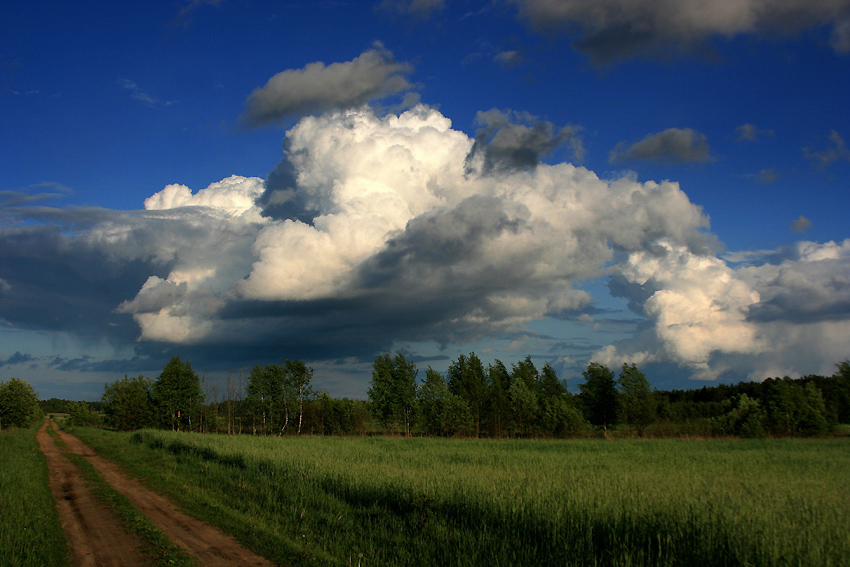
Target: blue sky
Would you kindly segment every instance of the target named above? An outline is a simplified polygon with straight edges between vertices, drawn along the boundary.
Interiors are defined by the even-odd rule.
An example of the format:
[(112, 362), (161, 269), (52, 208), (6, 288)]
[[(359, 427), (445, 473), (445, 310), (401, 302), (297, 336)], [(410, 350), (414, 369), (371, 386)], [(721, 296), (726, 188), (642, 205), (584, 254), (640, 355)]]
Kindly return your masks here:
[(247, 371), (253, 365), (300, 357), (315, 368), (316, 386), (338, 396), (364, 396), (375, 354), (394, 350), (441, 371), (459, 354), (474, 351), (484, 360), (551, 362), (574, 390), (588, 361), (636, 362), (658, 388), (700, 387), (706, 383), (830, 372), (850, 352), (850, 237), (845, 220), (850, 176), (850, 0), (731, 0), (722, 3), (601, 0), (286, 2), (193, 0), (188, 2), (21, 2), (5, 7), (0, 37), (0, 380), (16, 376), (33, 383), (43, 398), (99, 399), (104, 384), (128, 374), (156, 376), (168, 357), (178, 353), (211, 379)]

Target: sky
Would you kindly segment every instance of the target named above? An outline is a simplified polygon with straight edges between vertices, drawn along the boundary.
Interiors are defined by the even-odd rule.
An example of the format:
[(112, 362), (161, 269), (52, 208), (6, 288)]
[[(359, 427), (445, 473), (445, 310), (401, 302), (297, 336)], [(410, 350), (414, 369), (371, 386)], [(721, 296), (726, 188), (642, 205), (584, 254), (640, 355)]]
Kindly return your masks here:
[(419, 366), (444, 372), (457, 355), (475, 352), (486, 365), (498, 359), (509, 365), (530, 356), (538, 367), (549, 362), (575, 392), (587, 363), (636, 363), (658, 389), (697, 388), (722, 382), (833, 373), (835, 364), (850, 357), (850, 146), (850, 0), (435, 0), (329, 1), (199, 0), (79, 2), (33, 0), (6, 4), (0, 30), (0, 378), (21, 377), (42, 397), (99, 400), (105, 383), (140, 374), (155, 378), (171, 356), (180, 355), (209, 383), (246, 376), (253, 366), (299, 358), (314, 368), (314, 387), (337, 397), (365, 398), (376, 354), (400, 352)]

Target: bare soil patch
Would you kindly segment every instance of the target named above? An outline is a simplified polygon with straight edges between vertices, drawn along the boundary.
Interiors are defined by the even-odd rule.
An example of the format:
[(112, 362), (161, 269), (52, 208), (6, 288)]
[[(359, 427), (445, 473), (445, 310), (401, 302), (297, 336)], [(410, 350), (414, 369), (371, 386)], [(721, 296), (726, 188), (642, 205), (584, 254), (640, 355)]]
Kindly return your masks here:
[[(129, 476), (116, 464), (98, 455), (77, 438), (57, 429), (60, 437), (68, 446), (70, 452), (81, 455), (88, 460), (113, 487), (124, 495), (164, 533), (175, 544), (182, 548), (202, 565), (212, 567), (239, 566), (273, 566), (271, 562), (253, 553), (232, 537), (212, 526), (185, 514), (163, 496), (149, 489), (137, 480)], [(43, 427), (39, 432), (55, 447)], [(119, 565), (135, 565), (124, 560)], [(109, 542), (103, 542), (102, 546), (109, 546)], [(101, 565), (113, 565), (110, 563), (97, 563)], [(51, 464), (51, 479), (53, 476), (53, 468)]]

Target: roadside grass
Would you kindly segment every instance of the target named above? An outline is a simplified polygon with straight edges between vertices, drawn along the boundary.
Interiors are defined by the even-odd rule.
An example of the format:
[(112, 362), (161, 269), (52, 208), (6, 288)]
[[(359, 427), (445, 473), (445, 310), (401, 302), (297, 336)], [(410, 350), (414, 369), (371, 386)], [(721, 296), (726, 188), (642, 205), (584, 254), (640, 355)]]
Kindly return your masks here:
[(584, 441), (491, 441), (322, 437), (276, 438), (190, 434), (148, 430), (129, 435), (88, 428), (74, 431), (97, 451), (119, 462), (182, 505), (189, 513), (219, 526), (271, 561), (292, 565), (531, 565), (535, 564), (594, 565), (681, 565), (850, 566), (850, 494), (846, 486), (850, 447), (842, 440), (683, 441), (679, 440)]
[(38, 426), (0, 430), (0, 563), (5, 567), (34, 566), (69, 566), (69, 550), (54, 503), (52, 492), (49, 485), (47, 462), (43, 453), (39, 450), (35, 435)]

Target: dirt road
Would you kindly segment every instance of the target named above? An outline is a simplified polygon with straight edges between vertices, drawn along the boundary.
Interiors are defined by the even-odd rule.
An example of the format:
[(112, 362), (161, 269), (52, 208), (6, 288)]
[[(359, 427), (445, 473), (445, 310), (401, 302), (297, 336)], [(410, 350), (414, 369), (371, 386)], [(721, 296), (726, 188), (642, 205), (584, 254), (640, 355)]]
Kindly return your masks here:
[[(70, 452), (81, 455), (89, 461), (112, 486), (122, 493), (144, 514), (165, 533), (172, 542), (183, 549), (201, 565), (213, 567), (237, 566), (272, 566), (271, 562), (254, 554), (231, 537), (213, 527), (183, 513), (166, 499), (125, 474), (117, 465), (95, 453), (78, 439), (61, 431), (51, 422), (52, 426), (67, 445)], [(86, 490), (81, 476), (61, 472), (69, 468), (61, 462), (67, 463), (76, 472), (76, 467), (60, 454), (60, 450), (49, 436), (44, 426), (39, 431), (39, 444), (48, 457), (51, 481), (69, 541), (76, 554), (77, 548), (92, 550), (90, 554), (97, 554), (104, 548), (110, 548), (118, 544), (108, 539), (100, 540), (99, 532), (87, 537), (87, 543), (76, 543), (70, 534), (77, 532), (89, 533), (85, 526), (104, 524), (116, 525), (116, 521), (105, 516), (89, 517), (83, 522), (76, 513), (63, 515), (61, 503), (66, 497), (64, 492), (57, 493), (57, 482), (61, 489), (67, 481), (77, 495)], [(118, 564), (104, 561), (74, 563), (76, 565), (145, 565), (146, 563), (133, 563), (124, 556)], [(128, 543), (122, 547), (132, 549), (140, 544)], [(55, 454), (52, 459), (48, 452)]]
[(63, 453), (47, 432), (48, 425), (46, 421), (36, 434), (40, 449), (46, 456), (50, 473), (50, 483), (64, 531), (73, 554), (70, 563), (76, 567), (116, 566), (145, 566), (151, 563), (139, 550), (143, 543), (139, 537), (124, 532), (110, 509), (91, 495), (78, 468)]

